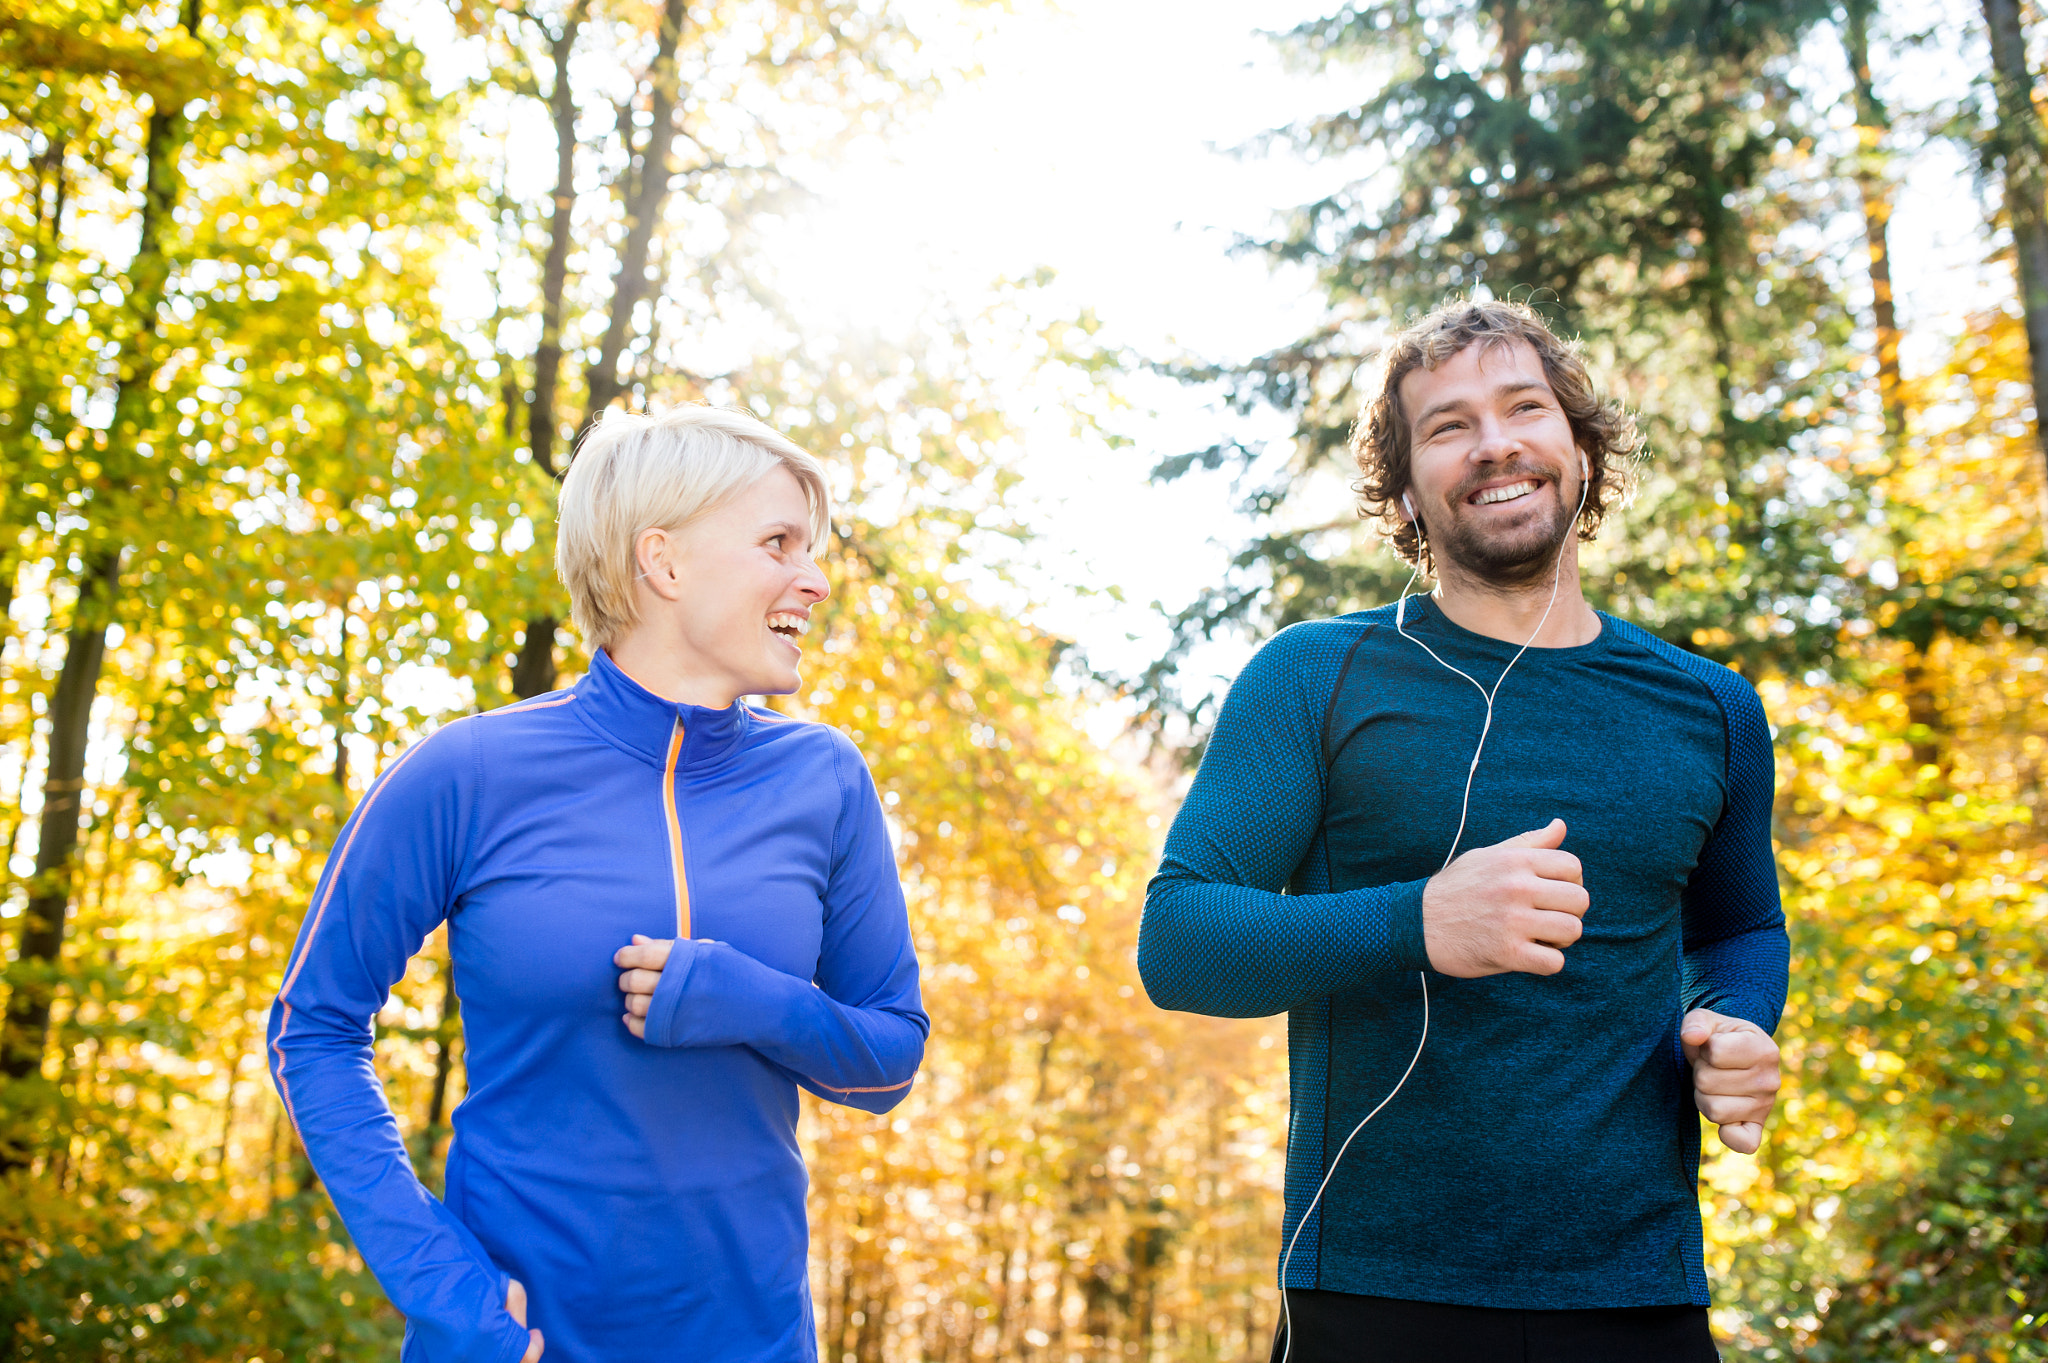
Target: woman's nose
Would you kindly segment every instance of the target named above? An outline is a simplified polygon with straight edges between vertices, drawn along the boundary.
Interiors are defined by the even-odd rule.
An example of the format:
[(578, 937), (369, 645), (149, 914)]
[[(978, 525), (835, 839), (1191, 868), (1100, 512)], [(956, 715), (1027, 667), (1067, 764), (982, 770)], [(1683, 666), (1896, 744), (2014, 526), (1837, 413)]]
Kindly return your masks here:
[(825, 600), (830, 595), (830, 583), (816, 563), (812, 562), (800, 576), (796, 585), (799, 592), (816, 602)]

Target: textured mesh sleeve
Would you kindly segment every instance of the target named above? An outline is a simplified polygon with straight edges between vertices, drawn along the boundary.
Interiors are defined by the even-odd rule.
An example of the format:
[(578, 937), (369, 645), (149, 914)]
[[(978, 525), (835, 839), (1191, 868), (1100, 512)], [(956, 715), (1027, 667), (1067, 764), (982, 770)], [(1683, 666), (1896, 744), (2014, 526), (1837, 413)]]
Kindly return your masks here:
[(1771, 836), (1775, 768), (1768, 722), (1755, 691), (1736, 672), (1673, 649), (1684, 669), (1706, 684), (1721, 709), (1726, 727), (1726, 795), (1722, 815), (1708, 838), (1683, 896), (1683, 999), (1686, 1009), (1703, 1008), (1750, 1021), (1773, 1033), (1782, 1012), (1788, 984), (1789, 948)]
[(1162, 1008), (1228, 1017), (1266, 1017), (1357, 986), (1386, 972), (1426, 967), (1421, 922), (1422, 881), (1337, 893), (1291, 895), (1282, 893), (1320, 830), (1324, 801), (1323, 720), (1346, 655), (1358, 636), (1358, 628), (1331, 621), (1291, 627), (1261, 649), (1232, 686), (1189, 794), (1170, 831), (1159, 870), (1148, 887), (1138, 952), (1141, 975), (1152, 1001)]

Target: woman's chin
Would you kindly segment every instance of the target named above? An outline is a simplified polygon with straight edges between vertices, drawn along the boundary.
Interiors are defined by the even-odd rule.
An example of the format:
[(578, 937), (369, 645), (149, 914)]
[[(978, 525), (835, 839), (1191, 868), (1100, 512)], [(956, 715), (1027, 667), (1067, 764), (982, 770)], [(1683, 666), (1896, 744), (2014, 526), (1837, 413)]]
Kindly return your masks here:
[(796, 692), (801, 687), (801, 675), (796, 667), (781, 667), (764, 670), (748, 694), (763, 695), (787, 695)]

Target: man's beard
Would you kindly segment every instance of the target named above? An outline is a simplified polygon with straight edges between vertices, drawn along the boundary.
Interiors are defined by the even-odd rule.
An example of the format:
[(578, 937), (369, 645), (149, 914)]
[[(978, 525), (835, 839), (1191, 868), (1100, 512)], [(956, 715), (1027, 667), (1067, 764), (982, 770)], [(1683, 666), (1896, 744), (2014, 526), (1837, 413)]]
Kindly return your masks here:
[[(1511, 528), (1487, 532), (1464, 517), (1454, 518), (1444, 534), (1434, 539), (1430, 550), (1440, 566), (1447, 566), (1485, 586), (1503, 589), (1522, 588), (1541, 579), (1552, 566), (1577, 514), (1562, 505), (1562, 498), (1553, 491), (1549, 514)], [(1556, 490), (1560, 484), (1548, 478), (1541, 478), (1542, 486), (1528, 498), (1546, 498), (1546, 490)], [(1463, 505), (1469, 490), (1460, 493), (1453, 505)], [(1504, 472), (1494, 472), (1485, 481), (1498, 480)]]

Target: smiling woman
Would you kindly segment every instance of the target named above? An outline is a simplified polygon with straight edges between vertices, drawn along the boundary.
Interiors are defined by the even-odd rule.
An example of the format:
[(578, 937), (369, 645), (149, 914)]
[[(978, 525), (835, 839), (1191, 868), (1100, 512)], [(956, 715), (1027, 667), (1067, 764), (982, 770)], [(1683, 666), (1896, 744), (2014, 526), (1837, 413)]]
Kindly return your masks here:
[[(908, 1093), (928, 1033), (902, 893), (880, 802), (861, 756), (840, 732), (744, 705), (743, 696), (795, 691), (808, 612), (829, 590), (813, 556), (830, 520), (823, 474), (813, 457), (746, 414), (691, 406), (656, 416), (611, 416), (590, 436), (564, 481), (558, 563), (594, 658), (577, 686), (446, 726), (397, 760), (351, 818), (316, 894), (271, 1018), (271, 1056), (280, 1094), (361, 1252), (407, 1320), (407, 1363), (680, 1356), (731, 1363), (814, 1358), (796, 1090), (879, 1113)], [(425, 936), (444, 919), (469, 1045), (470, 1094), (456, 1111), (444, 1206), (417, 1183), (369, 1062), (370, 1021)]]
[[(661, 611), (639, 584), (654, 578), (653, 596), (669, 602), (693, 573), (701, 582), (719, 578), (724, 570), (757, 571), (761, 565), (718, 560), (716, 548), (757, 528), (764, 532), (754, 545), (808, 563), (830, 531), (830, 500), (822, 468), (813, 456), (748, 413), (691, 404), (654, 416), (611, 410), (583, 441), (562, 487), (557, 567), (573, 596), (576, 622), (593, 648), (614, 646), (638, 624), (649, 607), (659, 619)], [(686, 529), (692, 529), (706, 562), (676, 563)], [(794, 686), (759, 687), (734, 694), (776, 694)], [(744, 512), (731, 505), (742, 496), (750, 503)], [(816, 581), (820, 599), (826, 590), (821, 576)], [(762, 482), (778, 470), (785, 477)]]

